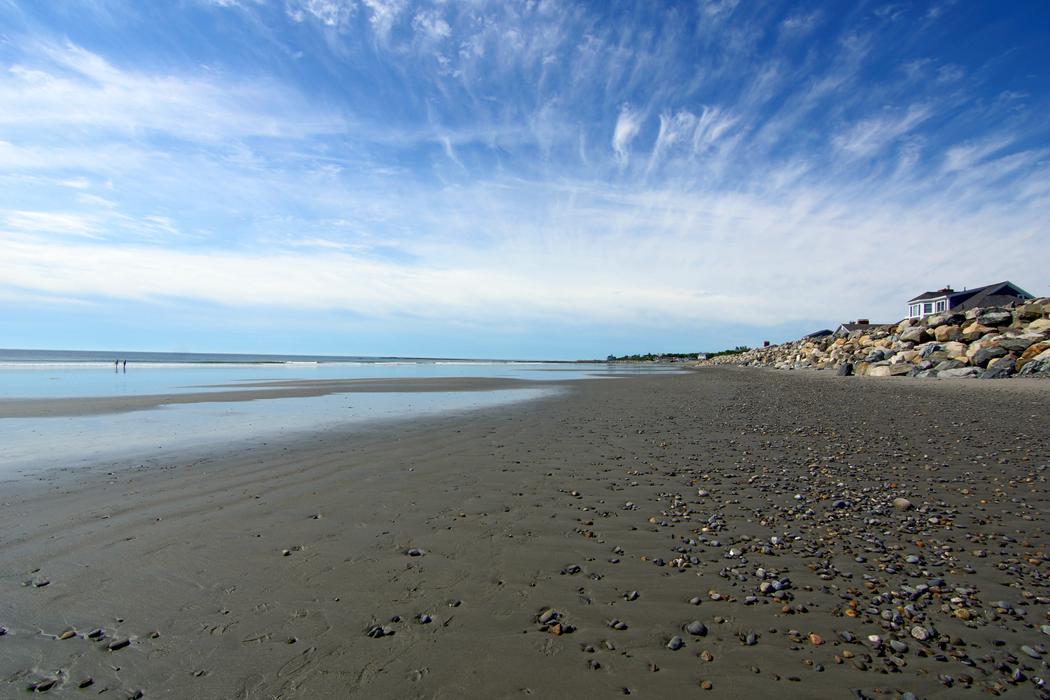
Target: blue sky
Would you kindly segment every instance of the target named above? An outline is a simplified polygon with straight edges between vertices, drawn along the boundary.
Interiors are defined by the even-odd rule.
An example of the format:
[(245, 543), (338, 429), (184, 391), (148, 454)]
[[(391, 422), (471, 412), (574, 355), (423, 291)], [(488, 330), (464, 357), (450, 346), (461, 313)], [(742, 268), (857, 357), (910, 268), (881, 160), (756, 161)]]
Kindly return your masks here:
[(652, 350), (685, 351), (782, 340), (850, 319), (898, 320), (913, 294), (947, 284), (960, 288), (1010, 279), (1038, 295), (1050, 294), (1050, 51), (1050, 15), (1044, 2), (788, 3), (764, 2), (410, 2), (406, 0), (189, 0), (166, 2), (0, 2), (0, 347), (570, 358)]

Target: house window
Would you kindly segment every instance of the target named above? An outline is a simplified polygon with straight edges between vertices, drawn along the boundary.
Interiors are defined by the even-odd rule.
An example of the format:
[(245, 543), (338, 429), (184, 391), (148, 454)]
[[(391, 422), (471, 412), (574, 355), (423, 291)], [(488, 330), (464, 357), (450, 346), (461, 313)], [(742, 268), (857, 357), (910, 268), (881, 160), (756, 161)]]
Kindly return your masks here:
[(932, 302), (924, 302), (923, 305), (923, 314), (933, 313), (933, 306)]
[(915, 317), (919, 315), (919, 308), (920, 308), (918, 304), (914, 304), (910, 306), (909, 317)]
[(946, 301), (942, 300), (936, 302), (936, 310), (937, 312), (941, 312), (945, 310)]

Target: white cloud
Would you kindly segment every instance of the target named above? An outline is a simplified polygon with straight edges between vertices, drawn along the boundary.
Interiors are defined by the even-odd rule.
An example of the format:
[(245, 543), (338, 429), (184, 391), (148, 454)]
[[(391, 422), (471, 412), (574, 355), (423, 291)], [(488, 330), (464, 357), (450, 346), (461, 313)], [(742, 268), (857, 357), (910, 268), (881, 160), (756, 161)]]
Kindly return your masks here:
[(787, 38), (800, 38), (810, 33), (818, 23), (821, 18), (821, 12), (818, 10), (809, 13), (792, 15), (781, 22), (780, 27), (781, 35)]
[(6, 229), (10, 232), (31, 233), (39, 233), (43, 232), (64, 235), (94, 237), (98, 236), (98, 227), (92, 217), (82, 215), (51, 212), (33, 211), (17, 211), (0, 212), (0, 230)]
[(309, 16), (328, 28), (342, 28), (356, 12), (356, 4), (351, 0), (287, 0), (285, 8), (288, 16), (295, 22), (302, 22)]
[(361, 0), (369, 11), (369, 20), (378, 38), (382, 41), (386, 40), (405, 7), (405, 0)]
[[(37, 46), (38, 66), (12, 65), (0, 75), (0, 128), (24, 128), (30, 125), (36, 130), (65, 127), (133, 133), (159, 131), (190, 141), (212, 141), (245, 136), (296, 137), (312, 133), (331, 133), (345, 128), (341, 121), (308, 108), (302, 99), (282, 85), (231, 81), (222, 82), (199, 76), (142, 74), (116, 67), (98, 55), (72, 44), (46, 44)], [(12, 145), (0, 142), (0, 151)]]
[(629, 159), (629, 147), (631, 142), (639, 132), (644, 116), (627, 105), (623, 105), (620, 111), (615, 126), (612, 141), (612, 146), (617, 158), (621, 164), (626, 164)]
[(451, 36), (451, 28), (447, 21), (436, 11), (421, 11), (413, 17), (412, 25), (415, 30), (431, 41), (436, 41), (447, 38)]
[(929, 105), (912, 105), (904, 114), (874, 117), (860, 121), (845, 133), (835, 137), (834, 141), (839, 148), (855, 156), (865, 157), (873, 155), (929, 118), (933, 113)]

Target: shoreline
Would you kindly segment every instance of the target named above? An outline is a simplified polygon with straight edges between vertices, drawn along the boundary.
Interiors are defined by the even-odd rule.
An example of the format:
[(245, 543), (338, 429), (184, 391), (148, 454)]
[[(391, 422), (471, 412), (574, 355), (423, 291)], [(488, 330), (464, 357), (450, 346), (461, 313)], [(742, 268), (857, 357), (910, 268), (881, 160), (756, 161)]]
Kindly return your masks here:
[[(620, 382), (572, 382), (570, 391), (513, 405), (208, 451), (62, 473), (4, 486), (0, 519), (0, 686), (12, 694), (50, 678), (61, 692), (91, 678), (91, 692), (144, 693), (146, 697), (343, 697), (355, 691), (381, 697), (605, 696), (625, 692), (651, 697), (701, 692), (701, 682), (713, 683), (714, 696), (838, 697), (855, 688), (875, 699), (875, 688), (927, 697), (1032, 696), (1032, 681), (1007, 682), (997, 663), (1021, 669), (1027, 679), (1046, 674), (1042, 662), (1019, 649), (1045, 654), (1047, 469), (1050, 458), (1043, 383), (887, 383), (792, 373), (712, 368), (685, 374), (626, 378)], [(897, 627), (878, 613), (907, 606), (924, 616)], [(558, 610), (559, 629), (537, 622), (547, 608)], [(898, 603), (903, 585), (928, 591)], [(926, 642), (910, 636), (915, 624), (932, 629)], [(759, 588), (789, 579), (782, 596)], [(707, 634), (688, 634), (685, 625), (702, 621)], [(915, 507), (898, 511), (892, 499), (908, 498)], [(369, 637), (374, 625), (395, 634)], [(917, 420), (938, 429), (913, 432)]]
[[(279, 380), (260, 382), (247, 382), (234, 385), (212, 385), (217, 391), (208, 391), (117, 396), (37, 398), (0, 398), (0, 418), (22, 418), (114, 414), (147, 410), (170, 405), (209, 403), (223, 403), (290, 398), (312, 398), (336, 394), (375, 393), (481, 392), (511, 389), (536, 388), (564, 386), (565, 382), (491, 378), (454, 377), (450, 378), (399, 378), (331, 380)], [(202, 385), (189, 388), (209, 388)]]

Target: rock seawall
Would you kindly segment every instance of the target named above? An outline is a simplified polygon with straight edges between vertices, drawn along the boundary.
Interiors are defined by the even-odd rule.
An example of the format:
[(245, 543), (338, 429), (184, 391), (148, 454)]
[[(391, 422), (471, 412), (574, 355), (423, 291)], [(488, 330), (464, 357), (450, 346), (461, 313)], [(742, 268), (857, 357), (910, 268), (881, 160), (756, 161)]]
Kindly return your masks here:
[(782, 369), (831, 369), (842, 375), (1001, 378), (1016, 376), (1050, 377), (1050, 298), (1041, 298), (1011, 307), (976, 308), (961, 312), (948, 312), (843, 335), (838, 334), (817, 338), (805, 338), (780, 345), (754, 349), (741, 354), (721, 356), (698, 362), (696, 366), (725, 365), (761, 366)]

